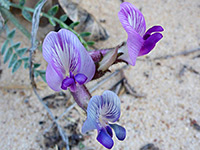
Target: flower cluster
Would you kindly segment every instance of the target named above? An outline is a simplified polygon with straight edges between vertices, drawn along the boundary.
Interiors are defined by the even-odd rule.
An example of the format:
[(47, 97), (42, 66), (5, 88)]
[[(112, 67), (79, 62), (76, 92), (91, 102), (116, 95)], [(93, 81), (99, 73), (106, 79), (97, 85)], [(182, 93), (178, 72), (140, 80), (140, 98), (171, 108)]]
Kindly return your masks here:
[(144, 17), (140, 11), (130, 3), (126, 2), (121, 4), (121, 8), (118, 14), (120, 22), (128, 34), (128, 38), (126, 43), (113, 49), (98, 50), (88, 53), (77, 37), (71, 32), (65, 29), (62, 29), (58, 32), (50, 32), (43, 41), (43, 57), (48, 63), (46, 71), (46, 80), (49, 87), (55, 91), (65, 90), (70, 89), (72, 95), (79, 106), (83, 109), (87, 111), (87, 118), (82, 127), (82, 132), (85, 133), (91, 130), (97, 129), (98, 132), (97, 139), (104, 147), (111, 149), (114, 143), (112, 138), (113, 136), (113, 129), (117, 138), (122, 141), (126, 136), (126, 131), (124, 127), (113, 123), (120, 118), (120, 100), (116, 94), (110, 91), (106, 91), (100, 96), (91, 96), (84, 84), (97, 77), (101, 77), (106, 70), (113, 64), (122, 60), (134, 66), (138, 56), (142, 56), (148, 54), (155, 46), (158, 41), (163, 37), (161, 33), (164, 29), (160, 26), (154, 26), (146, 31), (146, 26)]

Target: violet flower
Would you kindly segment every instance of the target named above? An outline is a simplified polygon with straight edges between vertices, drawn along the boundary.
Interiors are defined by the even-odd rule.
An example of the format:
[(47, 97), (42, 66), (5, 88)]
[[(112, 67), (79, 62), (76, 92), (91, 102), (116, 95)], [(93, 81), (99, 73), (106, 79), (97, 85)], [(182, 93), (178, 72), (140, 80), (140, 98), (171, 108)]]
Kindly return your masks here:
[(43, 44), (43, 55), (44, 59), (48, 62), (48, 65), (46, 71), (46, 80), (49, 87), (55, 91), (65, 90), (69, 87), (72, 92), (75, 92), (77, 88), (77, 84), (82, 85), (87, 82), (91, 80), (94, 75), (95, 71), (95, 67), (94, 63), (92, 59), (89, 55), (84, 47), (76, 36), (75, 34), (70, 31), (65, 29), (62, 29), (58, 32), (51, 31), (45, 38)]
[(142, 56), (148, 54), (155, 46), (158, 41), (163, 37), (161, 33), (157, 33), (165, 30), (160, 26), (155, 26), (151, 27), (145, 34), (146, 28), (146, 26), (144, 17), (142, 14), (135, 6), (128, 2), (125, 2), (120, 5), (120, 10), (118, 14), (119, 19), (122, 25), (126, 31), (128, 35), (127, 43), (126, 47), (122, 47), (118, 52), (122, 52), (124, 54), (118, 58), (124, 60), (130, 64), (134, 66), (136, 61), (137, 56)]
[(113, 134), (112, 131), (113, 128), (116, 135), (116, 137), (120, 140), (124, 140), (126, 136), (126, 130), (122, 126), (115, 124), (109, 124), (109, 122), (115, 122), (119, 119), (120, 115), (120, 100), (117, 95), (113, 92), (109, 91), (105, 91), (102, 96), (93, 96), (90, 100), (87, 109), (87, 118), (83, 125), (82, 130), (83, 134), (90, 130), (97, 129), (98, 133), (97, 140), (105, 147), (109, 149), (111, 149), (112, 148), (114, 143), (112, 139)]

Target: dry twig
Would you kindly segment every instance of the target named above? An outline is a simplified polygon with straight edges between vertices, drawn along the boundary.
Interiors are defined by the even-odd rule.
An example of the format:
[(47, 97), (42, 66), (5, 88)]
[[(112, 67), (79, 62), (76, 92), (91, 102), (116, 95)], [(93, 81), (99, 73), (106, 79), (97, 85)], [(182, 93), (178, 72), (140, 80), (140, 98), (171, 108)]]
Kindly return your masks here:
[(39, 24), (40, 14), (42, 8), (46, 1), (47, 0), (43, 0), (36, 8), (33, 15), (32, 24), (31, 41), (30, 55), (29, 62), (29, 74), (31, 82), (32, 87), (34, 92), (38, 99), (42, 104), (43, 106), (46, 110), (50, 116), (51, 118), (55, 123), (62, 138), (62, 139), (66, 144), (66, 150), (69, 150), (69, 145), (68, 138), (65, 134), (65, 133), (61, 127), (58, 123), (53, 114), (46, 104), (44, 103), (42, 99), (38, 93), (36, 89), (36, 84), (34, 80), (33, 68), (31, 67), (33, 66), (32, 57), (33, 53), (37, 47), (36, 41), (36, 37)]
[(189, 50), (187, 50), (177, 53), (173, 55), (169, 55), (161, 56), (153, 58), (153, 60), (157, 60), (164, 59), (173, 58), (177, 56), (186, 56), (192, 53), (194, 53), (198, 51), (200, 51), (200, 47), (197, 48)]

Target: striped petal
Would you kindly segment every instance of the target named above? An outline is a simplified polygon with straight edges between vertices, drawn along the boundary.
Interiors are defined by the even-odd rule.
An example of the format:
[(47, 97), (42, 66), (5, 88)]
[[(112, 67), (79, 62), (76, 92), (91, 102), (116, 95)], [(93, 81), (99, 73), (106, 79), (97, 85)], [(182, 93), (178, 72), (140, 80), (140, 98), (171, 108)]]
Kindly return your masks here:
[(133, 33), (128, 34), (127, 45), (127, 50), (124, 51), (124, 55), (121, 56), (121, 59), (125, 60), (127, 62), (131, 65), (134, 66), (136, 62), (136, 60), (140, 51), (141, 47), (142, 48), (144, 41), (141, 36), (137, 33), (135, 32), (131, 32)]
[(57, 32), (51, 31), (52, 32), (48, 33), (44, 40), (43, 45), (43, 56), (46, 61), (50, 64), (59, 75), (60, 76), (64, 76), (66, 72), (66, 69), (64, 69), (69, 67), (65, 65), (69, 64), (67, 63), (63, 60), (67, 60), (69, 58), (62, 59), (62, 57), (66, 57), (68, 56), (64, 54), (62, 48), (63, 47)]
[(141, 36), (143, 36), (146, 30), (146, 26), (144, 17), (140, 11), (135, 6), (128, 2), (125, 2), (120, 5), (120, 10), (118, 14), (119, 19), (122, 25), (126, 31), (127, 33), (134, 30)]
[(120, 115), (120, 100), (117, 95), (113, 92), (109, 91), (105, 91), (102, 96), (93, 96), (90, 100), (88, 104), (87, 111), (87, 118), (83, 125), (82, 130), (83, 133), (85, 133), (88, 131), (95, 129), (99, 130), (102, 128), (106, 127), (108, 121), (113, 122), (117, 121), (119, 119)]
[(70, 71), (74, 74), (80, 73), (86, 76), (87, 78), (86, 83), (92, 79), (94, 75), (95, 71), (95, 65), (91, 57), (88, 53), (85, 48), (81, 43), (77, 37), (71, 32), (65, 29), (62, 29), (59, 31), (62, 38), (62, 43), (69, 43), (68, 46), (70, 58), (69, 62), (70, 64)]
[(100, 109), (100, 115), (107, 119), (108, 121), (113, 122), (117, 121), (119, 119), (120, 115), (120, 100), (118, 96), (113, 92), (109, 91), (105, 91), (101, 97), (100, 106), (99, 105)]
[(84, 74), (87, 78), (87, 82), (91, 80), (95, 72), (95, 67), (94, 63), (92, 59), (89, 55), (84, 47), (76, 36), (75, 34), (70, 31), (65, 29), (62, 29), (58, 32), (50, 32), (46, 37), (44, 40), (43, 45), (43, 55), (45, 60), (49, 63), (51, 63), (51, 65), (60, 76), (64, 75), (67, 73), (71, 72), (74, 74), (80, 73)]

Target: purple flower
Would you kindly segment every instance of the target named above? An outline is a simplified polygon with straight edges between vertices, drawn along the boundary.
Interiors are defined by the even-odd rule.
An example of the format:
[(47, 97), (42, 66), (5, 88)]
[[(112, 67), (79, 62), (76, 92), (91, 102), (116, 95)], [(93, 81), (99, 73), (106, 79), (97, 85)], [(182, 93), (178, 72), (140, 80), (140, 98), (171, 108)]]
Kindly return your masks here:
[(113, 129), (115, 133), (117, 138), (120, 140), (124, 140), (126, 136), (126, 130), (122, 126), (115, 124), (109, 124), (109, 122), (115, 122), (119, 119), (120, 115), (120, 100), (117, 95), (113, 92), (109, 91), (105, 91), (102, 96), (93, 96), (90, 100), (87, 109), (87, 118), (83, 125), (82, 130), (83, 134), (90, 130), (97, 129), (98, 133), (97, 140), (105, 147), (109, 149), (111, 149), (112, 148), (114, 143), (112, 139), (113, 133), (112, 134), (112, 129)]
[(76, 91), (77, 84), (81, 85), (91, 80), (94, 75), (95, 71), (95, 67), (94, 63), (92, 59), (89, 55), (84, 47), (74, 33), (65, 29), (62, 29), (58, 32), (50, 32), (45, 38), (43, 44), (43, 55), (44, 59), (48, 62), (48, 65), (46, 71), (46, 80), (49, 87), (55, 91), (65, 90), (69, 87), (72, 92)]
[(120, 22), (126, 31), (128, 35), (127, 43), (126, 47), (123, 47), (118, 51), (123, 53), (123, 55), (119, 57), (119, 58), (124, 60), (130, 64), (134, 66), (136, 61), (137, 56), (142, 56), (148, 54), (155, 46), (158, 41), (163, 37), (161, 33), (157, 33), (165, 30), (160, 26), (154, 26), (151, 28), (145, 33), (146, 29), (146, 26), (144, 17), (142, 14), (135, 6), (128, 2), (125, 2), (120, 5), (121, 8), (118, 14)]

